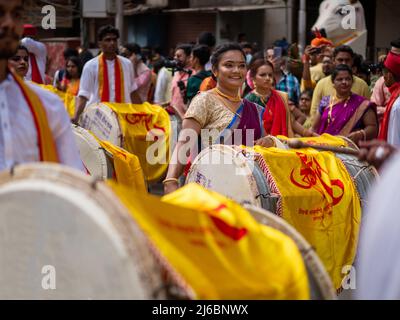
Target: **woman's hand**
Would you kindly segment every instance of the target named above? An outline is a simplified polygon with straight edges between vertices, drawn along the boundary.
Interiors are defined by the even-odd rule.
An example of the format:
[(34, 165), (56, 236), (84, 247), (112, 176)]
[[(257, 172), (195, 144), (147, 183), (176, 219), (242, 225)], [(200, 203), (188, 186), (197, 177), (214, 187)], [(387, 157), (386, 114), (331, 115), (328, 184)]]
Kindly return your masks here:
[(257, 145), (267, 148), (271, 147), (275, 147), (275, 141), (269, 136), (265, 136), (255, 141), (254, 144)]
[(173, 192), (179, 189), (179, 183), (175, 181), (169, 181), (165, 183), (164, 184), (164, 193), (165, 195)]
[(354, 143), (359, 144), (357, 143), (361, 140), (363, 140), (363, 135), (361, 131), (356, 131), (351, 133), (346, 137), (348, 138), (354, 142)]

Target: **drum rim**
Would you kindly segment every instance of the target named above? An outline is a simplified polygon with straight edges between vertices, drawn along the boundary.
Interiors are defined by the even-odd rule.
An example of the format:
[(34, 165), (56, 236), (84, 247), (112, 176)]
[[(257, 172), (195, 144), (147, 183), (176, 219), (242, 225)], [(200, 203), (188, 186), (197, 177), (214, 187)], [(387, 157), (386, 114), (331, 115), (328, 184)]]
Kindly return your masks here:
[[(252, 195), (253, 200), (257, 205), (261, 206), (262, 202), (261, 197), (256, 198), (257, 194), (261, 192), (260, 191), (258, 186), (256, 177), (251, 169), (248, 165), (246, 158), (243, 153), (244, 150), (237, 146), (226, 145), (222, 144), (214, 144), (204, 149), (195, 157), (185, 180), (185, 184), (189, 183), (189, 178), (193, 173), (196, 163), (197, 165), (206, 154), (214, 151), (219, 152), (222, 154), (231, 154), (233, 160), (239, 156), (243, 158), (243, 163), (245, 163), (249, 174), (246, 176), (247, 180), (252, 180), (249, 183), (249, 189)], [(258, 163), (254, 162), (257, 167)], [(234, 163), (231, 164), (235, 165)]]
[[(102, 172), (100, 173), (102, 174), (101, 178), (105, 179), (109, 178), (109, 161), (107, 161), (106, 150), (105, 151), (98, 142), (87, 129), (81, 127), (76, 125), (72, 125), (73, 131), (75, 135), (79, 135), (84, 138), (83, 139), (91, 148), (96, 154), (101, 163)], [(83, 159), (81, 158), (81, 159), (83, 163)], [(85, 165), (86, 169), (89, 169), (86, 167)]]
[(245, 209), (249, 211), (252, 216), (260, 223), (261, 223), (253, 213), (261, 214), (271, 222), (271, 224), (267, 225), (282, 232), (291, 238), (295, 242), (301, 253), (305, 264), (313, 273), (315, 281), (319, 287), (323, 299), (328, 300), (336, 300), (337, 296), (332, 282), (322, 262), (312, 247), (298, 231), (284, 220), (281, 218), (266, 210), (250, 205), (244, 205)]
[[(43, 163), (33, 163), (16, 166), (9, 171), (0, 172), (0, 188), (4, 185), (11, 183), (28, 179), (37, 180), (44, 180), (50, 182), (60, 183), (66, 187), (70, 187), (74, 189), (80, 188), (81, 192), (85, 192), (88, 197), (103, 209), (124, 246), (127, 253), (133, 262), (143, 261), (147, 263), (135, 263), (140, 281), (147, 298), (156, 299), (166, 299), (171, 292), (169, 290), (177, 289), (184, 299), (194, 299), (195, 295), (192, 289), (162, 255), (134, 219), (127, 208), (123, 205), (116, 195), (105, 182), (86, 176), (79, 171), (69, 167), (58, 164), (41, 162)], [(168, 280), (167, 284), (163, 280), (167, 270)], [(147, 269), (150, 265), (151, 272)], [(146, 254), (149, 250), (151, 254)]]
[[(107, 103), (99, 102), (95, 103), (92, 103), (86, 106), (80, 118), (79, 122), (79, 126), (81, 126), (81, 122), (85, 114), (93, 109), (98, 108), (105, 110), (104, 109), (108, 111), (109, 110), (113, 120), (115, 120), (118, 130), (118, 136), (117, 138), (119, 143), (116, 145), (123, 148), (124, 142), (123, 132), (122, 130), (120, 122), (118, 116), (111, 107), (108, 106)], [(87, 130), (87, 129), (83, 127), (83, 128)]]

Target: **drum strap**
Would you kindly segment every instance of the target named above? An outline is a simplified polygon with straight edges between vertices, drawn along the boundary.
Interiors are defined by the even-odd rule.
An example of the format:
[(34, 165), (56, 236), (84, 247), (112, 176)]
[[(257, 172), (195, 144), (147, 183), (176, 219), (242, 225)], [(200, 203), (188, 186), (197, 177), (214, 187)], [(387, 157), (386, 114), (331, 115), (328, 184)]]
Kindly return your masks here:
[(25, 84), (23, 80), (13, 73), (11, 72), (14, 79), (20, 88), (26, 102), (32, 114), (38, 137), (38, 142), (40, 161), (51, 162), (59, 162), (59, 159), (56, 146), (53, 135), (50, 129), (45, 109), (38, 95), (31, 89)]

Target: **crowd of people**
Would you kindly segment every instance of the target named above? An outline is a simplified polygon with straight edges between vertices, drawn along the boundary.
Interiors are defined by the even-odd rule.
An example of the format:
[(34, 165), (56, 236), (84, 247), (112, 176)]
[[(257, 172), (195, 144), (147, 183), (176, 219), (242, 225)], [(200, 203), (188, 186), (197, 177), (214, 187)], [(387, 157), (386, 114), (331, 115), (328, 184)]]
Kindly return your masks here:
[[(0, 7), (3, 13), (0, 22), (1, 35), (0, 40), (0, 169), (10, 168), (16, 163), (40, 161), (58, 162), (85, 171), (71, 131), (71, 122), (77, 123), (86, 106), (92, 103), (107, 102), (141, 104), (147, 102), (159, 105), (182, 120), (182, 131), (172, 156), (164, 184), (164, 193), (169, 193), (179, 188), (179, 179), (196, 154), (179, 152), (187, 142), (192, 146), (219, 143), (246, 145), (276, 146), (271, 136), (310, 137), (328, 134), (346, 137), (361, 147), (360, 156), (378, 167), (395, 152), (400, 143), (400, 40), (393, 41), (388, 55), (379, 57), (379, 64), (374, 66), (346, 45), (335, 47), (329, 39), (317, 36), (299, 57), (297, 46), (272, 46), (257, 52), (251, 44), (244, 42), (225, 43), (218, 46), (212, 33), (202, 32), (193, 43), (176, 45), (173, 57), (163, 57), (158, 51), (147, 55), (138, 44), (130, 43), (119, 46), (119, 31), (111, 25), (101, 27), (98, 31), (99, 56), (91, 57), (70, 48), (64, 51), (65, 66), (56, 73), (51, 81), (46, 73), (47, 55), (45, 45), (36, 39), (35, 29), (31, 26), (23, 27), (20, 17), (23, 9), (21, 0), (6, 1), (0, 0)], [(59, 90), (77, 97), (74, 119), (69, 118), (62, 103), (56, 96), (32, 83), (50, 83)], [(203, 129), (219, 132), (213, 141), (189, 140), (186, 131), (195, 132), (198, 137)]]

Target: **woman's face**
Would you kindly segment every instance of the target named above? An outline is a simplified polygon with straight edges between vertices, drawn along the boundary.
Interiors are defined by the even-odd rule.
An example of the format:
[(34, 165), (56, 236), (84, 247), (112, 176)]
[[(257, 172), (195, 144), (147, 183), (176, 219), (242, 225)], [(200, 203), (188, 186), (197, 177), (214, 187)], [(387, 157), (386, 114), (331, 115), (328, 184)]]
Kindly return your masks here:
[(310, 110), (311, 106), (312, 99), (311, 98), (307, 93), (303, 93), (300, 98), (300, 102), (299, 104), (300, 110), (308, 114)]
[(9, 64), (12, 69), (14, 69), (17, 74), (21, 77), (25, 77), (28, 71), (29, 63), (29, 56), (26, 50), (20, 49), (18, 49), (16, 54), (12, 57), (9, 60)]
[(72, 78), (77, 78), (78, 76), (78, 68), (76, 64), (70, 60), (69, 60), (66, 65), (66, 68), (68, 73), (71, 77)]
[(273, 85), (273, 70), (271, 66), (267, 65), (262, 65), (257, 69), (257, 73), (253, 79), (254, 85), (255, 83), (256, 88), (260, 88), (265, 90), (272, 89)]
[(216, 70), (214, 70), (215, 75), (217, 78), (220, 85), (233, 89), (239, 89), (244, 83), (247, 71), (245, 58), (241, 52), (236, 50), (231, 50), (233, 51), (228, 51), (222, 54)]
[(348, 71), (340, 71), (336, 77), (333, 84), (336, 91), (338, 95), (343, 96), (344, 96), (348, 95), (351, 91), (352, 86), (353, 82), (353, 79), (351, 75)]

